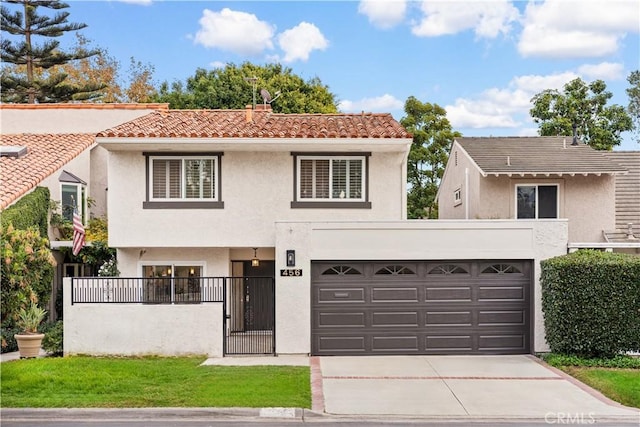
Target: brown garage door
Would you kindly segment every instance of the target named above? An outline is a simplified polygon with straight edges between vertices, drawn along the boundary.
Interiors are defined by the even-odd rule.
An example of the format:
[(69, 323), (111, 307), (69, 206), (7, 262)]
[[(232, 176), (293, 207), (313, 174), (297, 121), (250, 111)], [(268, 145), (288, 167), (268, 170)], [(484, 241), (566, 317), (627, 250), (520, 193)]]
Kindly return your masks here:
[(509, 354), (530, 353), (530, 317), (531, 261), (491, 261), (383, 262), (313, 262), (311, 270), (312, 278), (312, 355), (429, 354)]

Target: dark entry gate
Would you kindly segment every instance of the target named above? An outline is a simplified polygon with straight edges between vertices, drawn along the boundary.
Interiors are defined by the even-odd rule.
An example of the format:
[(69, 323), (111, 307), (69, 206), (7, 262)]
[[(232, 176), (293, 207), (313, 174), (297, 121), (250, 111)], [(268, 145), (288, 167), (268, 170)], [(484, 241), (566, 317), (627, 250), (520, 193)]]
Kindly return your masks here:
[(275, 354), (275, 281), (273, 277), (232, 277), (227, 279), (227, 283), (225, 287), (224, 320), (225, 337), (224, 342), (224, 355), (262, 354)]

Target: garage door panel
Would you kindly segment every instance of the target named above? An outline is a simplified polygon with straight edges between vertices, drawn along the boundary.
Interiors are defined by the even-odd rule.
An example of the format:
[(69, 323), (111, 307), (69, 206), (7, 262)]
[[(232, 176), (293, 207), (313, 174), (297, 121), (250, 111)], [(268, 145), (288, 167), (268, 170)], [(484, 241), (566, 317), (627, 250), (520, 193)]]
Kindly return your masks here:
[(409, 311), (407, 312), (373, 312), (372, 317), (371, 326), (375, 328), (378, 327), (410, 327), (417, 328), (419, 325), (419, 316), (417, 311)]
[(523, 301), (526, 299), (524, 286), (481, 286), (478, 290), (478, 300), (481, 301)]
[(323, 312), (318, 314), (318, 320), (316, 323), (319, 328), (363, 328), (366, 326), (365, 321), (366, 317), (364, 312)]
[(479, 338), (478, 347), (479, 351), (511, 352), (525, 352), (526, 348), (526, 338), (524, 334), (506, 334), (502, 335), (480, 335)]
[(468, 286), (457, 286), (455, 287), (450, 286), (446, 287), (431, 287), (427, 288), (425, 293), (426, 297), (425, 302), (441, 302), (464, 301), (472, 301), (472, 289)]
[(414, 287), (409, 288), (407, 287), (382, 287), (374, 286), (371, 291), (371, 303), (378, 303), (401, 302), (409, 302), (416, 303), (419, 301), (418, 296), (418, 290)]
[(478, 312), (478, 326), (498, 326), (507, 325), (524, 326), (526, 322), (527, 311), (523, 310), (497, 311), (486, 311), (482, 310)]
[(425, 326), (434, 326), (457, 327), (464, 327), (472, 325), (473, 316), (471, 311), (454, 311), (450, 312), (446, 311), (427, 311), (425, 318)]
[(418, 337), (414, 335), (407, 335), (403, 336), (373, 336), (371, 340), (371, 349), (372, 353), (385, 354), (395, 353), (402, 354), (414, 354), (418, 352)]
[(318, 291), (317, 303), (344, 303), (365, 302), (365, 291), (363, 287), (339, 287), (341, 288), (333, 287), (329, 288), (320, 288)]
[(471, 352), (473, 348), (473, 339), (471, 335), (427, 335), (425, 339), (425, 353), (430, 354), (464, 353)]
[[(531, 261), (498, 261), (469, 262), (447, 261), (439, 262), (356, 262), (357, 275), (349, 262), (339, 261), (329, 268), (327, 263), (312, 262), (312, 353), (320, 355), (401, 354), (509, 354), (529, 352), (531, 319), (530, 299), (531, 279)], [(325, 276), (318, 272), (329, 271)]]

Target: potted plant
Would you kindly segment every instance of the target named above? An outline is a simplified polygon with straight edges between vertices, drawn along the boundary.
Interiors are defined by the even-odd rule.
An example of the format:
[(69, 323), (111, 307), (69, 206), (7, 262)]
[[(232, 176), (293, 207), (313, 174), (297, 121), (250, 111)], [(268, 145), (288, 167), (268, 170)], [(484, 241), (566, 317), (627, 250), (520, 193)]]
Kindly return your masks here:
[(47, 313), (44, 309), (38, 307), (36, 303), (32, 302), (26, 309), (24, 307), (20, 309), (16, 323), (17, 327), (23, 332), (15, 335), (21, 358), (38, 357), (40, 350), (42, 341), (44, 334), (38, 332), (38, 328)]

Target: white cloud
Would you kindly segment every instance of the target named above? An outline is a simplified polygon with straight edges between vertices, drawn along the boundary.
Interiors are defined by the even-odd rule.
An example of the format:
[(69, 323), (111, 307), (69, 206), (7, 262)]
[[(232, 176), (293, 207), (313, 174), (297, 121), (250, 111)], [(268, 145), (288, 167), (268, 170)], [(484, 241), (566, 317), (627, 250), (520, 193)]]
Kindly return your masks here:
[(358, 6), (358, 12), (366, 16), (371, 24), (382, 29), (388, 29), (397, 25), (403, 21), (407, 9), (406, 0), (361, 0)]
[(319, 29), (312, 23), (302, 22), (294, 27), (285, 31), (278, 35), (278, 43), (280, 47), (285, 53), (283, 61), (288, 62), (292, 62), (298, 60), (307, 61), (312, 50), (325, 50), (329, 43)]
[(637, 0), (581, 1), (547, 0), (543, 2), (529, 2), (524, 13), (522, 34), (518, 43), (518, 51), (524, 56), (559, 58), (600, 57), (614, 53), (618, 50), (621, 39), (625, 37), (627, 32), (640, 32), (640, 7)]
[(609, 80), (620, 80), (624, 78), (624, 65), (620, 63), (603, 62), (599, 64), (586, 64), (579, 67), (578, 71), (590, 80), (594, 79)]
[(275, 27), (264, 21), (260, 21), (255, 15), (225, 8), (218, 12), (205, 9), (199, 22), (200, 30), (196, 33), (194, 42), (209, 48), (216, 48), (238, 54), (251, 55), (257, 55), (268, 49), (273, 49), (272, 39), (274, 35)]
[[(477, 98), (458, 98), (453, 105), (446, 105), (447, 117), (455, 128), (472, 128), (476, 129), (491, 128), (517, 128), (532, 122), (528, 112), (532, 106), (531, 99), (536, 94), (547, 89), (556, 89), (561, 90), (566, 83), (579, 76), (572, 72), (565, 72), (545, 76), (535, 75), (527, 75), (514, 77), (505, 88), (490, 88), (481, 93)], [(530, 135), (531, 131), (521, 127), (519, 134)]]
[(340, 102), (338, 106), (339, 110), (345, 112), (359, 112), (363, 111), (370, 112), (387, 112), (394, 110), (403, 109), (404, 103), (388, 93), (381, 96), (372, 98), (366, 98), (356, 101), (345, 100)]
[(217, 69), (218, 68), (225, 68), (227, 64), (221, 61), (215, 61), (209, 64), (211, 68)]
[(420, 22), (412, 27), (413, 35), (431, 37), (457, 33), (468, 30), (473, 29), (478, 38), (494, 38), (501, 34), (508, 34), (511, 29), (511, 24), (519, 18), (519, 11), (507, 0), (460, 1), (424, 0), (420, 6), (424, 16)]

